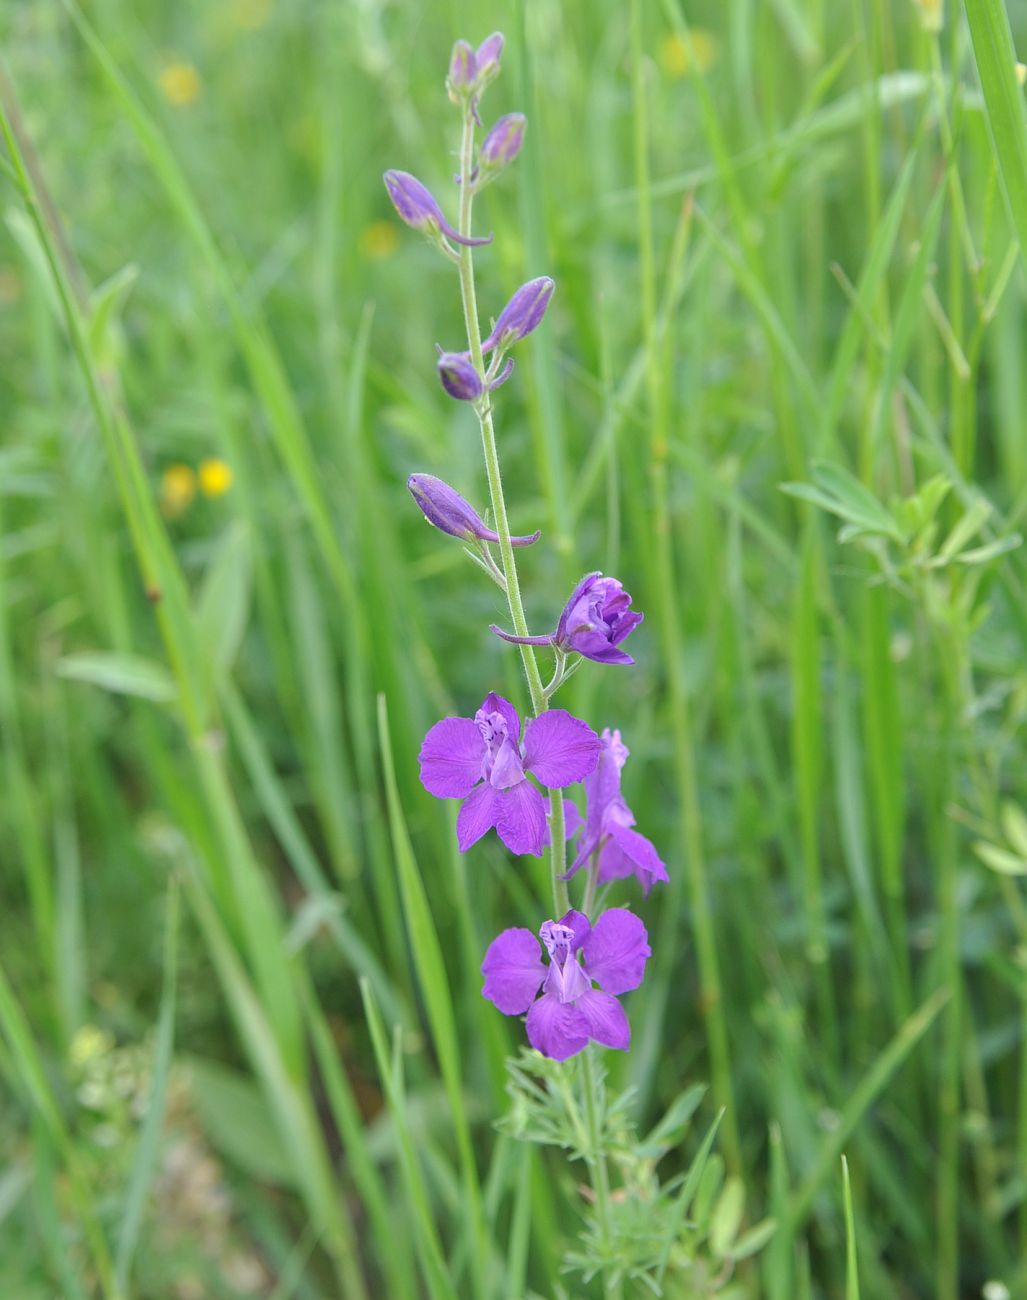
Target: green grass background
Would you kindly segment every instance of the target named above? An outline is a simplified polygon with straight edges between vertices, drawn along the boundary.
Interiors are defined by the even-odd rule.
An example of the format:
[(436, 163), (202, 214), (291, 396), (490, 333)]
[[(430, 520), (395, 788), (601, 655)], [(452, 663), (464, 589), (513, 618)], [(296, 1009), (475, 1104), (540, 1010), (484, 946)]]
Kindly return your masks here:
[[(606, 1062), (644, 1129), (690, 1083), (711, 1082), (685, 1156), (723, 1104), (719, 1151), (745, 1184), (747, 1220), (774, 1215), (778, 1233), (735, 1277), (739, 1297), (973, 1297), (990, 1279), (1027, 1296), (1027, 914), (1022, 893), (1027, 552), (1014, 548), (943, 564), (949, 531), (982, 501), (974, 546), (1012, 538), (1027, 506), (1024, 281), (1027, 140), (1005, 9), (998, 0), (949, 5), (937, 38), (904, 0), (385, 4), (377, 0), (92, 0), (81, 15), (53, 0), (13, 0), (0, 11), (4, 118), (0, 279), (0, 1296), (465, 1296), (483, 1260), (497, 1296), (593, 1294), (558, 1268), (580, 1225), (580, 1168), (494, 1133), (505, 1106), (503, 1061), (523, 1034), (480, 998), (479, 960), (498, 928), (539, 924), (545, 864), (510, 861), (493, 841), (457, 856), (451, 809), (417, 783), (416, 752), (429, 724), (497, 689), (524, 703), (516, 659), (485, 631), (504, 616), (497, 593), (413, 508), (404, 481), (414, 469), (439, 474), (484, 506), (477, 426), (436, 384), (433, 345), (462, 346), (454, 271), (391, 216), (380, 173), (406, 168), (450, 201), (459, 125), (442, 87), (452, 39), (506, 32), (504, 71), (485, 108), (529, 115), (525, 153), (479, 204), (496, 242), (477, 257), (480, 305), (493, 316), (522, 279), (551, 273), (558, 295), (496, 407), (514, 531), (545, 530), (520, 567), (532, 625), (548, 630), (574, 580), (595, 567), (620, 576), (646, 614), (632, 671), (584, 667), (558, 702), (597, 725), (620, 725), (631, 751), (625, 794), (673, 877), (646, 902), (622, 889), (649, 925), (654, 954), (645, 988), (630, 998), (634, 1048)], [(932, 527), (907, 506), (897, 536), (860, 547), (838, 525), (915, 495), (937, 474), (950, 486)], [(159, 509), (164, 471), (211, 457), (232, 467), (232, 490), (168, 517)], [(196, 70), (192, 102), (173, 104), (160, 76), (177, 63)], [(847, 1155), (857, 1253), (847, 1261), (840, 1153)], [(784, 482), (843, 486), (819, 504), (780, 491)], [(1013, 35), (1027, 43), (1027, 11), (1009, 4)]]

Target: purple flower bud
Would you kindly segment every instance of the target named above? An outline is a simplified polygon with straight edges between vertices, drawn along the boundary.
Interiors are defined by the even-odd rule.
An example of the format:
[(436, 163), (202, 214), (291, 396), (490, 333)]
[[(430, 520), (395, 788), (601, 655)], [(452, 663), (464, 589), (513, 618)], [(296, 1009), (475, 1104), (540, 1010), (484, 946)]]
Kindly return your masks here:
[(548, 277), (540, 277), (521, 286), (512, 297), (501, 313), (492, 331), (481, 347), (484, 354), (498, 346), (505, 348), (529, 335), (541, 322), (555, 287), (554, 281)]
[(501, 33), (495, 32), (485, 39), (475, 53), (477, 77), (480, 86), (483, 86), (496, 77), (500, 70), (500, 60), (504, 44), (504, 38)]
[(477, 62), (475, 52), (468, 42), (459, 39), (455, 44), (452, 52), (447, 85), (452, 99), (457, 103), (461, 97), (473, 91), (477, 73)]
[(619, 648), (620, 644), (645, 618), (642, 614), (630, 609), (631, 598), (619, 581), (596, 572), (586, 576), (576, 587), (562, 613), (555, 633), (538, 636), (520, 636), (509, 633), (494, 624), (489, 629), (503, 640), (519, 644), (552, 645), (565, 654), (575, 652), (595, 662), (611, 664), (633, 664), (632, 657)]
[(631, 598), (619, 581), (596, 572), (586, 576), (571, 595), (560, 618), (554, 642), (565, 651), (575, 651), (584, 657), (601, 663), (630, 664), (635, 661), (618, 646), (643, 620), (643, 614), (630, 610)]
[(483, 389), (482, 380), (471, 361), (462, 354), (441, 352), (437, 363), (439, 376), (442, 384), (448, 394), (458, 400), (465, 401), (475, 401), (481, 396)]
[[(439, 478), (426, 474), (413, 474), (408, 478), (407, 486), (427, 520), (444, 533), (465, 540), (499, 541), (498, 534), (487, 527), (472, 506), (454, 489)], [(537, 541), (541, 534), (537, 531), (532, 535), (511, 537), (514, 546), (525, 546)]]
[(505, 167), (515, 159), (522, 146), (526, 120), (522, 113), (509, 113), (500, 118), (487, 134), (480, 149), (479, 159), (482, 169), (496, 171)]
[(484, 238), (464, 238), (446, 220), (438, 203), (428, 189), (412, 175), (403, 171), (391, 170), (385, 173), (383, 178), (390, 198), (400, 218), (410, 227), (424, 232), (430, 237), (436, 237), (441, 232), (457, 243), (474, 246), (491, 243), (492, 235)]

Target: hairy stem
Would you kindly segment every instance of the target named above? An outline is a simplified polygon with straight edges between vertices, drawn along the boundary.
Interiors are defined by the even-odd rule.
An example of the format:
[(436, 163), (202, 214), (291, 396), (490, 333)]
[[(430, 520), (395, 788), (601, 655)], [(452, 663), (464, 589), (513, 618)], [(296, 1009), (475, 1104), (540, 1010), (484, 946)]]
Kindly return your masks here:
[[(527, 637), (529, 633), (523, 606), (504, 493), (490, 398), (486, 392), (477, 406), (487, 477), (511, 619), (516, 636)], [(482, 352), (482, 342), (477, 308), (472, 247), (461, 245), (459, 261), (459, 273), (465, 325), (472, 362), (484, 382), (486, 372)], [(566, 883), (560, 879), (566, 868), (566, 848), (563, 800), (561, 790), (550, 790), (551, 878), (555, 913), (559, 917), (569, 909), (569, 897)], [(548, 705), (534, 647), (521, 644), (520, 651), (533, 712), (536, 717), (545, 711)], [(464, 116), (460, 155), (460, 177), (469, 177), (473, 168), (474, 130), (475, 124), (472, 112), (467, 107)], [(458, 232), (464, 237), (470, 237), (472, 225), (473, 190), (469, 183), (461, 183)]]
[[(597, 1214), (601, 1253), (605, 1258), (610, 1245), (612, 1234), (610, 1211), (610, 1185), (605, 1153), (603, 1148), (598, 1099), (598, 1086), (595, 1067), (594, 1050), (591, 1045), (581, 1054), (581, 1070), (589, 1143), (589, 1162)], [(603, 1276), (604, 1296), (609, 1300), (619, 1300), (621, 1293), (620, 1282), (611, 1278), (604, 1268)]]

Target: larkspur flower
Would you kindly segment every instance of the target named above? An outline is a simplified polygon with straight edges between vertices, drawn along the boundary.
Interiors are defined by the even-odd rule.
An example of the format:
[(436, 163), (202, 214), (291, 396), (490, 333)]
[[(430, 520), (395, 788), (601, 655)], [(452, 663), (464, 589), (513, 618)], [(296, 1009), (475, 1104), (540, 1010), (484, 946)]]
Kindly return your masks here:
[[(408, 478), (407, 486), (428, 522), (444, 533), (467, 541), (478, 540), (496, 543), (500, 540), (497, 532), (488, 528), (473, 507), (453, 488), (437, 477), (427, 474), (413, 474)], [(510, 537), (513, 546), (527, 546), (538, 540), (541, 534), (539, 530), (530, 535)]]
[(505, 640), (519, 644), (552, 645), (565, 654), (575, 652), (595, 662), (610, 664), (631, 665), (635, 660), (620, 648), (620, 644), (644, 619), (644, 615), (630, 608), (631, 598), (618, 580), (595, 572), (582, 579), (565, 605), (555, 632), (550, 634), (522, 637), (507, 632), (495, 625), (490, 625), (490, 630)]
[(431, 193), (418, 179), (409, 173), (396, 170), (391, 170), (384, 173), (383, 179), (392, 202), (401, 220), (411, 228), (422, 231), (431, 238), (438, 239), (442, 234), (457, 243), (472, 246), (477, 246), (490, 243), (493, 236), (478, 238), (464, 237), (445, 219), (440, 206)]
[(487, 134), (481, 146), (479, 154), (479, 162), (482, 169), (487, 172), (497, 172), (511, 163), (516, 157), (522, 147), (527, 118), (522, 113), (510, 113), (500, 117)]
[(451, 100), (458, 103), (460, 98), (473, 90), (477, 69), (476, 55), (474, 50), (466, 40), (459, 40), (455, 43), (451, 56), (447, 87)]
[(516, 291), (502, 311), (489, 335), (482, 344), (482, 353), (487, 354), (498, 346), (504, 350), (527, 336), (541, 323), (555, 287), (554, 281), (549, 277), (539, 277), (524, 284)]
[(442, 719), (428, 731), (419, 754), (420, 778), (425, 788), (436, 797), (463, 799), (457, 822), (458, 846), (464, 853), (492, 827), (511, 853), (541, 856), (547, 835), (546, 806), (540, 791), (526, 778), (529, 772), (545, 787), (557, 790), (580, 781), (594, 769), (599, 750), (599, 738), (588, 725), (560, 709), (550, 710), (527, 722), (521, 744), (519, 715), (510, 703), (491, 692), (473, 718), (454, 717)]
[(567, 802), (568, 822), (575, 832), (582, 830), (577, 853), (564, 879), (569, 879), (597, 853), (598, 880), (600, 884), (634, 874), (647, 895), (654, 882), (668, 880), (666, 868), (653, 844), (633, 828), (636, 821), (621, 792), (621, 773), (629, 753), (618, 730), (604, 728), (600, 739), (601, 749), (596, 767), (584, 780), (586, 799), (586, 815), (583, 824), (573, 804)]
[(640, 986), (651, 950), (642, 920), (625, 909), (608, 909), (592, 927), (584, 914), (571, 909), (558, 922), (546, 921), (538, 931), (551, 961), (547, 970), (541, 959), (541, 949), (533, 933), (525, 928), (506, 929), (489, 945), (481, 970), (486, 979), (482, 993), (506, 1015), (527, 1014), (526, 1027), (529, 1043), (545, 1056), (562, 1061), (581, 1051), (590, 1039), (604, 1046), (626, 1051), (630, 1044), (630, 1023), (616, 996)]

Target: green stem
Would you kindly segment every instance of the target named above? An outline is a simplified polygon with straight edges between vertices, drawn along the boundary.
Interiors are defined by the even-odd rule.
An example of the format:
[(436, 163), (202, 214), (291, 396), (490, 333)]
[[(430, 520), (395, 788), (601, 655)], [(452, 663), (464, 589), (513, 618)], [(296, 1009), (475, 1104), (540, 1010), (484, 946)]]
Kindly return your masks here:
[[(499, 535), (499, 548), (509, 610), (515, 633), (519, 636), (529, 635), (521, 594), (504, 493), (490, 398), (486, 392), (477, 406), (488, 483), (496, 530)], [(566, 844), (563, 799), (561, 790), (550, 790), (551, 879), (555, 914), (561, 917), (570, 907), (566, 882), (560, 879), (566, 868)], [(485, 371), (477, 306), (472, 247), (462, 244), (459, 259), (459, 275), (465, 324), (472, 362), (484, 381)], [(549, 707), (533, 646), (519, 646), (534, 717), (541, 714)], [(460, 176), (469, 177), (473, 168), (475, 121), (469, 108), (465, 110), (460, 155)], [(472, 225), (473, 189), (469, 183), (461, 183), (458, 232), (465, 238), (470, 237)]]
[[(610, 1185), (605, 1153), (603, 1147), (597, 1095), (598, 1091), (593, 1047), (589, 1046), (581, 1055), (581, 1070), (589, 1145), (589, 1163), (595, 1200), (600, 1239), (600, 1257), (605, 1260), (609, 1250), (612, 1234), (610, 1211)], [(604, 1295), (612, 1300), (618, 1300), (621, 1295), (620, 1281), (610, 1277), (604, 1267), (603, 1276)]]

